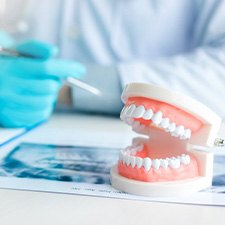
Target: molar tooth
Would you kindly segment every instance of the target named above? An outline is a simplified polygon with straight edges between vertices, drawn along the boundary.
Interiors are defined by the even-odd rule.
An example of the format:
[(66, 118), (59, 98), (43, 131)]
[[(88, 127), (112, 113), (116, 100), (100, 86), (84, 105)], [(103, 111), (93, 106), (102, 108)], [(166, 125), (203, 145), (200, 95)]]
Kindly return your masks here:
[(190, 160), (190, 156), (188, 155), (186, 155), (186, 161), (189, 165), (191, 158)]
[(171, 158), (168, 163), (170, 164), (168, 165), (172, 168), (176, 169), (180, 167), (180, 160), (175, 158), (176, 159), (173, 159)]
[(142, 167), (143, 159), (139, 157), (136, 157), (136, 164), (138, 168), (141, 168)]
[(160, 162), (161, 167), (165, 169), (168, 167), (168, 161), (165, 159), (161, 159)]
[(135, 156), (131, 156), (130, 161), (132, 168), (134, 168), (136, 164), (136, 157)]
[(144, 157), (143, 163), (143, 167), (144, 167), (146, 171), (150, 171), (149, 170), (151, 167), (152, 162), (150, 158), (146, 157), (145, 159)]
[(174, 122), (170, 123), (166, 130), (168, 132), (173, 132), (176, 128), (176, 126)]
[(155, 125), (159, 125), (161, 123), (162, 119), (162, 113), (163, 112), (159, 111), (157, 112), (153, 115), (152, 120)]
[(179, 168), (181, 163), (180, 161), (181, 160), (177, 158), (175, 159), (177, 168)]
[(190, 139), (191, 135), (191, 130), (189, 129), (185, 129), (183, 135), (180, 136), (180, 139), (183, 140)]
[(187, 139), (190, 139), (191, 135), (191, 130), (189, 129), (185, 129), (183, 136)]
[(127, 117), (131, 117), (133, 113), (136, 108), (135, 104), (131, 104), (133, 105), (130, 105), (128, 109), (126, 110), (125, 114)]
[(143, 105), (141, 105), (137, 107), (133, 112), (132, 116), (135, 118), (141, 118), (145, 112), (145, 109)]
[(160, 160), (158, 159), (156, 159), (152, 161), (152, 165), (154, 168), (154, 169), (158, 170), (160, 166)]
[(147, 112), (146, 110), (142, 118), (146, 120), (150, 120), (152, 118), (153, 114), (154, 114), (152, 109), (148, 109)]
[(165, 129), (169, 126), (169, 118), (163, 118), (160, 124), (160, 128), (161, 127)]
[(183, 154), (180, 159), (181, 163), (185, 164), (186, 165), (190, 163), (190, 156), (189, 155), (185, 155)]
[(184, 132), (184, 126), (181, 125), (181, 126), (176, 127), (175, 131), (170, 135), (177, 137), (180, 136), (182, 136)]

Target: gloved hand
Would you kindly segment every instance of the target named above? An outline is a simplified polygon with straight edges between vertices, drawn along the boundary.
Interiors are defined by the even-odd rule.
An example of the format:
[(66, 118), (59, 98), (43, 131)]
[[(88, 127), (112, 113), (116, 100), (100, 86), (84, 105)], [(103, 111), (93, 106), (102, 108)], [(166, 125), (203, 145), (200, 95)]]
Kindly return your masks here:
[(19, 58), (0, 56), (0, 126), (9, 127), (24, 127), (31, 126), (37, 123), (48, 119), (51, 114), (63, 79), (69, 76), (80, 78), (85, 73), (85, 69), (80, 63), (65, 60), (53, 59), (57, 52), (57, 48), (48, 44), (35, 41), (29, 41), (15, 47), (17, 50), (23, 53), (28, 53), (42, 58), (41, 59)]

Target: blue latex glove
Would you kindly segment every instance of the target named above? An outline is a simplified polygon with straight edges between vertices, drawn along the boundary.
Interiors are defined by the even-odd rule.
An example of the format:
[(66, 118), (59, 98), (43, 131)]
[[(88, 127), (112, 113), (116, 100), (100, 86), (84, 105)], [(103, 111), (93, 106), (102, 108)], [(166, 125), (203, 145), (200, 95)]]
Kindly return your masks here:
[(80, 78), (85, 72), (85, 68), (80, 64), (75, 62), (57, 59), (53, 59), (57, 52), (57, 48), (48, 44), (35, 41), (29, 41), (17, 46), (16, 49), (24, 53), (28, 53), (42, 58), (40, 59), (17, 58), (0, 56), (0, 126), (9, 127), (24, 127), (31, 126), (37, 123), (48, 119), (51, 114), (63, 79), (69, 76)]

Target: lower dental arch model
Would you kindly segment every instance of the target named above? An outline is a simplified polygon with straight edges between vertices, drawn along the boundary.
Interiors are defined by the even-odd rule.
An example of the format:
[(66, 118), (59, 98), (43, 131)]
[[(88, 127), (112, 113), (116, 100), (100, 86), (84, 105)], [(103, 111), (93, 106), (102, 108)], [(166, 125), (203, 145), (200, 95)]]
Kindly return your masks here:
[(213, 154), (208, 151), (199, 150), (196, 146), (212, 147), (214, 145), (221, 122), (221, 118), (208, 108), (202, 104), (188, 97), (176, 92), (160, 87), (148, 84), (137, 83), (133, 83), (126, 86), (122, 95), (122, 99), (125, 104), (120, 116), (123, 121), (132, 127), (133, 130), (148, 137), (134, 138), (132, 145), (120, 151), (118, 163), (111, 169), (111, 180), (112, 186), (123, 191), (130, 193), (149, 196), (170, 196), (188, 194), (201, 190), (210, 186), (212, 181), (213, 158)]

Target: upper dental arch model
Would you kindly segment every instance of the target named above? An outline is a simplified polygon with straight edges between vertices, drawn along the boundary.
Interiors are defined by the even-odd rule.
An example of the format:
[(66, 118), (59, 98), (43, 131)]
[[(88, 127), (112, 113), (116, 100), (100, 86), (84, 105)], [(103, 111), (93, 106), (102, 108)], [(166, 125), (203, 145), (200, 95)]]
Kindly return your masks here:
[(134, 131), (147, 136), (147, 138), (142, 137), (133, 139), (132, 145), (120, 151), (118, 163), (111, 169), (111, 182), (112, 186), (123, 191), (134, 194), (150, 196), (174, 196), (188, 194), (201, 190), (210, 186), (212, 181), (213, 159), (213, 153), (205, 150), (200, 150), (196, 146), (212, 147), (219, 144), (217, 136), (221, 123), (221, 118), (210, 109), (195, 100), (176, 92), (164, 88), (149, 84), (137, 83), (131, 83), (125, 87), (122, 96), (122, 100), (125, 105), (120, 116), (121, 120), (131, 126)]

